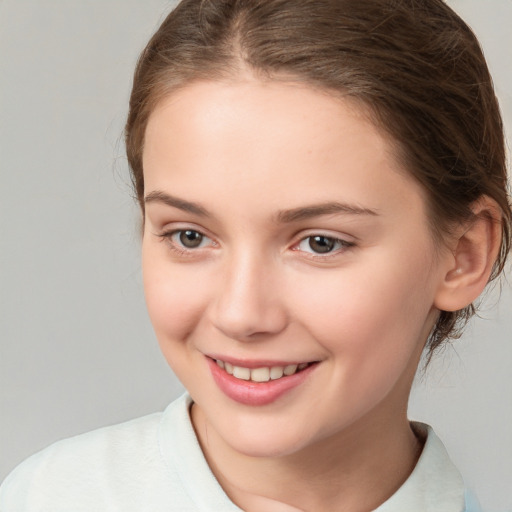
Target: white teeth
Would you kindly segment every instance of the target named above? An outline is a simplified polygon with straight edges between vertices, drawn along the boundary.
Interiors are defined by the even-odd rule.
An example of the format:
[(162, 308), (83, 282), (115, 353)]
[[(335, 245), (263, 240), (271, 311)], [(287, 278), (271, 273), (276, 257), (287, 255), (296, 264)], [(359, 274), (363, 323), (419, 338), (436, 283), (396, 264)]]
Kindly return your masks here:
[(251, 369), (247, 368), (235, 366), (233, 368), (233, 376), (239, 379), (244, 380), (250, 380), (251, 378)]
[(284, 375), (288, 376), (293, 375), (296, 371), (298, 367), (298, 365), (294, 364), (290, 365), (287, 365), (284, 369)]
[(243, 367), (235, 366), (229, 363), (217, 359), (216, 362), (219, 367), (225, 370), (228, 374), (232, 375), (236, 378), (241, 380), (257, 382), (267, 382), (270, 380), (276, 380), (281, 378), (284, 376), (290, 376), (294, 374), (298, 371), (302, 370), (308, 367), (309, 363), (292, 364), (285, 366), (262, 367), (252, 369)]
[(282, 367), (272, 367), (270, 370), (270, 378), (271, 380), (275, 380), (280, 378), (283, 376), (284, 372), (284, 368)]
[(251, 380), (257, 382), (266, 382), (270, 380), (270, 369), (267, 367), (261, 367), (263, 368), (252, 369), (251, 372)]

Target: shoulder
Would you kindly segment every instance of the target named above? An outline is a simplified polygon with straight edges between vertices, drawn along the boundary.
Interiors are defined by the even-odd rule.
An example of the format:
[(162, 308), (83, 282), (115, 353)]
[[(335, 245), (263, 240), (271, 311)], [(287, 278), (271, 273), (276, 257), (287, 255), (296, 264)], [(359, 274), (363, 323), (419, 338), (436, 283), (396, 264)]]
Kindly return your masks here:
[(0, 508), (1, 512), (22, 511), (39, 511), (50, 510), (54, 512), (96, 510), (99, 503), (109, 503), (117, 508), (126, 502), (128, 510), (136, 510), (135, 503), (142, 501), (147, 506), (154, 504), (157, 509), (163, 494), (168, 492), (169, 476), (160, 452), (159, 431), (164, 413), (156, 413), (120, 424), (107, 427), (60, 441), (32, 456), (22, 463), (9, 475), (0, 488)]

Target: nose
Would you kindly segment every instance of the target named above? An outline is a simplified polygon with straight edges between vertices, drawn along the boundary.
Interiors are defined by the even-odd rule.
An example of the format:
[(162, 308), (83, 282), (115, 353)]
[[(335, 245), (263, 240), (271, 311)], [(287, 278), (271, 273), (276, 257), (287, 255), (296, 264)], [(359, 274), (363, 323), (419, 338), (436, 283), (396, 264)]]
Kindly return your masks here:
[(285, 329), (288, 320), (285, 307), (282, 299), (283, 295), (277, 270), (273, 264), (256, 254), (247, 252), (225, 262), (224, 271), (218, 276), (219, 284), (211, 310), (211, 320), (215, 327), (228, 337), (240, 341), (251, 341), (278, 334)]

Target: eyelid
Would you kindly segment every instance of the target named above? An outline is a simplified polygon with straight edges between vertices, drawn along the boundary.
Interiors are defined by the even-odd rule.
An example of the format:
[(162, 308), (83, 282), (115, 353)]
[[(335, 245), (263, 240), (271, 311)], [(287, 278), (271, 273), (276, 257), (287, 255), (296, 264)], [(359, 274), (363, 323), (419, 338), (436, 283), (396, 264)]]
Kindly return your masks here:
[(159, 236), (163, 235), (167, 235), (178, 232), (190, 230), (191, 231), (195, 231), (208, 238), (215, 240), (216, 236), (209, 230), (200, 225), (193, 222), (187, 221), (180, 221), (178, 220), (173, 222), (163, 222), (160, 224), (153, 225), (156, 232), (155, 235)]
[(350, 243), (357, 243), (358, 239), (356, 236), (345, 233), (324, 228), (312, 228), (308, 229), (303, 229), (296, 233), (293, 237), (294, 241), (293, 244), (296, 244), (304, 239), (316, 236), (320, 236), (339, 240), (343, 242)]

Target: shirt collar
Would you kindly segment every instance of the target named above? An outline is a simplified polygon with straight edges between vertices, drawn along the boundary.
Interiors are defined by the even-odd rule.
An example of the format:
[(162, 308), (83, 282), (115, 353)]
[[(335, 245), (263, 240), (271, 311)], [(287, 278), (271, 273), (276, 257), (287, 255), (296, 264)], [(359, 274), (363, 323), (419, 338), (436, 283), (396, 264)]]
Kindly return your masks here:
[[(411, 426), (419, 436), (426, 439), (421, 455), (412, 473), (401, 487), (385, 502), (373, 512), (398, 512), (409, 511), (436, 512), (464, 512), (464, 485), (462, 477), (451, 460), (445, 448), (430, 426), (414, 421)], [(181, 398), (172, 403), (164, 413), (160, 427), (159, 438), (162, 454), (169, 468), (179, 476), (185, 490), (200, 511), (222, 510), (228, 512), (241, 512), (241, 509), (231, 502), (215, 478), (204, 457), (189, 417), (189, 410), (192, 400), (188, 394), (184, 394)]]
[(414, 431), (427, 438), (420, 457), (412, 473), (403, 485), (386, 501), (373, 512), (390, 512), (420, 510), (426, 512), (461, 512), (465, 509), (464, 496), (464, 482), (459, 472), (451, 460), (444, 446), (430, 426), (413, 421), (412, 426)]

